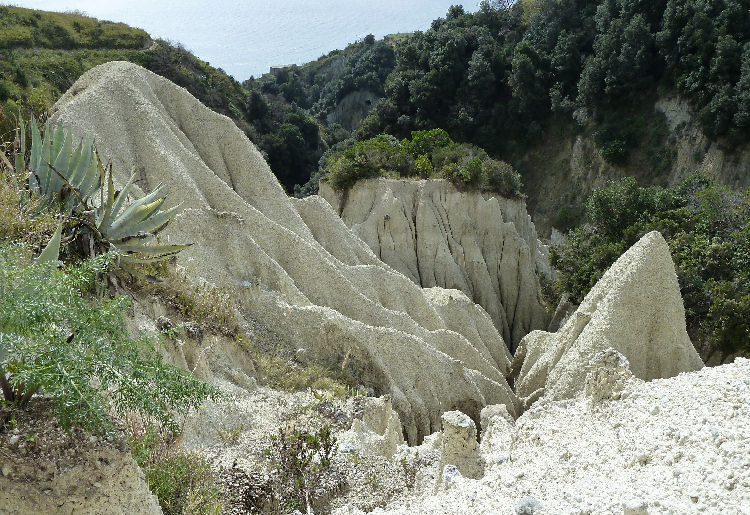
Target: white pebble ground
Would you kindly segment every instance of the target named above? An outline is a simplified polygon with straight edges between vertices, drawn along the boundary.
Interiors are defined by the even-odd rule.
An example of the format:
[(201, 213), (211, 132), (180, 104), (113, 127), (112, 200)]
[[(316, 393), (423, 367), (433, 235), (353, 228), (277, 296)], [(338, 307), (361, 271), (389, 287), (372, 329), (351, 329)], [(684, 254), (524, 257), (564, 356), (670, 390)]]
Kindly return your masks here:
[(438, 490), (428, 487), (414, 497), (404, 498), (372, 513), (432, 514), (437, 513), (539, 513), (572, 514), (715, 513), (750, 514), (750, 360), (738, 358), (735, 363), (650, 382), (634, 380), (627, 385), (623, 399), (593, 404), (589, 398), (582, 396), (573, 400), (550, 402), (540, 401), (518, 419), (509, 448), (493, 450), (494, 456), (485, 456), (489, 464), (483, 479), (446, 478)]

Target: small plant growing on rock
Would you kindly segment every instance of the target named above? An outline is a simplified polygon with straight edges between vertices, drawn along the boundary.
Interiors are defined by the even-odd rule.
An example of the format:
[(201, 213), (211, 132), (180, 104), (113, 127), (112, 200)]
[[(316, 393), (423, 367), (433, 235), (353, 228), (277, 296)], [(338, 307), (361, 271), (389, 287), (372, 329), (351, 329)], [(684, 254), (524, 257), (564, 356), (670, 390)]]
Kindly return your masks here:
[(312, 505), (316, 485), (331, 468), (331, 461), (336, 440), (327, 424), (315, 432), (311, 432), (294, 428), (280, 428), (277, 434), (270, 437), (271, 447), (265, 453), (271, 458), (278, 473), (278, 479), (276, 487), (277, 495), (289, 509), (305, 509), (308, 513), (312, 513)]
[(153, 423), (144, 424), (131, 417), (128, 421), (129, 444), (134, 457), (144, 472), (145, 479), (150, 489), (156, 496), (163, 511), (166, 515), (187, 513), (206, 514), (218, 514), (222, 512), (222, 494), (216, 474), (212, 471), (208, 460), (200, 454), (177, 450), (174, 445), (175, 435), (168, 429)]

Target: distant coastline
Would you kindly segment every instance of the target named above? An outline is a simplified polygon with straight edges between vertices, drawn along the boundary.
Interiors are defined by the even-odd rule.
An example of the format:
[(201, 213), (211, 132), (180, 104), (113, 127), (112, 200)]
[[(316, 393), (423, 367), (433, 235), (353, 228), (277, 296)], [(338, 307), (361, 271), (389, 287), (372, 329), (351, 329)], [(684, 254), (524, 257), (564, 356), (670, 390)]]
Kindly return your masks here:
[(183, 0), (178, 10), (158, 2), (142, 0), (111, 0), (105, 3), (88, 0), (0, 0), (0, 3), (53, 11), (79, 10), (97, 18), (121, 22), (144, 29), (153, 36), (179, 43), (202, 59), (223, 70), (240, 81), (268, 73), (271, 67), (306, 63), (372, 34), (380, 39), (387, 34), (428, 29), (433, 19), (444, 16), (451, 5), (461, 3), (468, 12), (478, 9), (479, 0), (459, 2), (455, 0), (415, 0), (408, 2), (385, 0), (378, 2), (355, 0), (344, 2), (337, 0), (277, 0), (272, 3), (255, 0), (239, 3), (232, 0), (215, 0), (211, 5), (210, 12), (206, 12), (206, 4), (197, 0)]

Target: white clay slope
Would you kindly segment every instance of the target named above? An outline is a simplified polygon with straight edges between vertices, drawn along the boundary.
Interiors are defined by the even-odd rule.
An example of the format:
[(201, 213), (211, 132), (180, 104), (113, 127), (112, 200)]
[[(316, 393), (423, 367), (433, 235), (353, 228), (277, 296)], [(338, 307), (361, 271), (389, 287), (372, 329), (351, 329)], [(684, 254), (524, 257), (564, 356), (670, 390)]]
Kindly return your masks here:
[[(750, 514), (750, 360), (738, 358), (735, 363), (647, 382), (632, 378), (626, 385), (621, 399), (596, 402), (584, 395), (561, 401), (539, 401), (513, 424), (496, 416), (490, 424), (498, 426), (489, 438), (495, 441), (482, 443), (483, 457), (488, 464), (483, 478), (474, 481), (454, 474), (445, 474), (436, 492), (437, 477), (428, 482), (423, 494), (402, 499), (372, 513), (427, 514), (495, 513), (500, 514), (535, 513), (521, 508), (542, 507), (540, 514)], [(341, 515), (359, 512), (345, 508), (335, 512)]]
[(347, 227), (320, 196), (299, 200), (287, 197), (258, 151), (230, 119), (212, 112), (182, 88), (138, 66), (123, 62), (111, 62), (87, 71), (55, 105), (53, 118), (73, 128), (75, 136), (93, 135), (103, 158), (112, 160), (119, 186), (136, 170), (140, 195), (165, 182), (170, 190), (169, 204), (182, 203), (183, 210), (165, 232), (170, 241), (195, 243), (177, 258), (192, 279), (231, 289), (246, 315), (277, 331), (280, 337), (307, 359), (336, 367), (345, 366), (380, 393), (391, 393), (409, 441), (416, 442), (439, 427), (441, 413), (457, 408), (477, 419), (484, 404), (505, 403), (515, 412), (518, 402), (503, 377), (509, 369), (509, 352), (487, 314), (458, 291), (423, 290), (379, 260)]
[(540, 298), (540, 288), (537, 273), (546, 274), (549, 268), (544, 246), (539, 243), (534, 226), (526, 211), (524, 202), (473, 191), (460, 191), (447, 180), (419, 180), (371, 179), (360, 181), (343, 194), (334, 192), (327, 183), (321, 182), (320, 193), (340, 214), (345, 224), (366, 243), (378, 257), (417, 284), (427, 288), (436, 286), (460, 290), (486, 310), (510, 347), (515, 348), (523, 336), (535, 329), (547, 328), (549, 317)]

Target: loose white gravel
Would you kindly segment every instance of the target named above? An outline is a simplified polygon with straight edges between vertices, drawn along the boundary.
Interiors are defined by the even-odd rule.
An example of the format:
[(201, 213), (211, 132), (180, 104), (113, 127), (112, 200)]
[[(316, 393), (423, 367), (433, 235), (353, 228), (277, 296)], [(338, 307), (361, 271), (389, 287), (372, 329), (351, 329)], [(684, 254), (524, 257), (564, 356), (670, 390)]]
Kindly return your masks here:
[[(372, 513), (544, 513), (567, 514), (715, 513), (750, 514), (750, 360), (738, 358), (734, 363), (649, 382), (634, 380), (628, 383), (621, 400), (592, 403), (590, 398), (582, 396), (572, 400), (550, 402), (540, 401), (517, 420), (509, 449), (493, 449), (494, 456), (485, 456), (489, 465), (483, 479), (454, 478), (437, 489), (427, 487), (413, 497), (400, 499)], [(337, 513), (359, 513), (344, 508)], [(422, 471), (426, 476), (437, 472)]]

